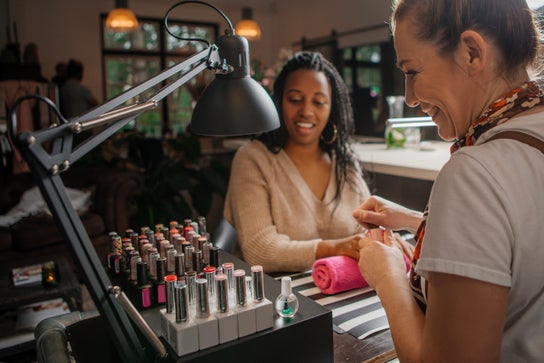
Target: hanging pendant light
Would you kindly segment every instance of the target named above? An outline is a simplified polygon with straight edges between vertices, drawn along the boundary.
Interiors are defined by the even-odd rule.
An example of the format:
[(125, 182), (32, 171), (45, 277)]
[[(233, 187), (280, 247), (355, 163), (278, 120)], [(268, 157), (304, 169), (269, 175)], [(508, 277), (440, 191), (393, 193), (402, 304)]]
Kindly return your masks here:
[(235, 34), (244, 37), (249, 40), (260, 40), (261, 36), (261, 30), (258, 24), (253, 18), (252, 8), (248, 7), (242, 7), (242, 19), (236, 24), (235, 29)]
[(115, 0), (115, 7), (108, 15), (106, 22), (106, 27), (111, 30), (120, 31), (132, 31), (138, 29), (138, 21), (135, 15), (128, 7), (128, 0)]

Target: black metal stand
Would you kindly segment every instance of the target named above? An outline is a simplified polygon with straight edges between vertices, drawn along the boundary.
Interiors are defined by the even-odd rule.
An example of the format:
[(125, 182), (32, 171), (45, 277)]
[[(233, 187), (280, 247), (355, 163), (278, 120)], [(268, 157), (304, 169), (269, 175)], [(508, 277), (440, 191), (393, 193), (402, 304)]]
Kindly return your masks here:
[[(60, 175), (64, 171), (72, 164), (142, 113), (156, 106), (159, 101), (207, 68), (223, 70), (216, 45), (212, 45), (197, 54), (88, 112), (78, 118), (66, 121), (49, 99), (39, 96), (29, 96), (19, 99), (11, 110), (8, 131), (27, 162), (50, 210), (69, 244), (87, 279), (88, 287), (96, 305), (107, 324), (114, 346), (118, 348), (119, 354), (125, 362), (149, 362), (166, 355), (165, 349), (156, 336), (147, 336), (148, 343), (152, 344), (155, 351), (148, 350), (141, 342), (137, 333), (147, 334), (152, 330), (141, 326), (142, 319), (136, 319), (137, 331), (118, 298), (120, 294), (118, 288), (113, 286), (99, 259), (80, 219), (70, 202)], [(56, 113), (61, 124), (45, 130), (17, 133), (15, 112), (18, 106), (32, 97), (46, 103)], [(147, 100), (135, 105), (120, 107), (128, 101), (178, 73), (183, 73), (181, 77), (165, 86)], [(73, 135), (85, 130), (98, 127), (103, 128), (74, 148), (73, 143)], [(139, 312), (129, 306), (128, 311), (131, 316)]]

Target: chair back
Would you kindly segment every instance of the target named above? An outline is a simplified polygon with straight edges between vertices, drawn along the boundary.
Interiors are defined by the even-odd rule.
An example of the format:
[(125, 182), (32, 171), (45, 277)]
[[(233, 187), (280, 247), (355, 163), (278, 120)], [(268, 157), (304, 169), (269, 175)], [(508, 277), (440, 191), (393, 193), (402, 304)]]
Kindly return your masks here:
[(215, 231), (212, 236), (212, 241), (215, 246), (228, 253), (233, 254), (238, 241), (237, 234), (235, 228), (225, 219), (221, 219), (217, 226)]

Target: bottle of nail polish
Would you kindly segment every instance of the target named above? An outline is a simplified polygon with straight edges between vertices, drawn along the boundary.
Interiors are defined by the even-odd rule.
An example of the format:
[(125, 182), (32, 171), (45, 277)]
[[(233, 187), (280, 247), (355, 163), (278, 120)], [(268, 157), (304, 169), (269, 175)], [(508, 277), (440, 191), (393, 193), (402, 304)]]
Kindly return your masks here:
[(159, 305), (162, 305), (166, 303), (166, 287), (164, 278), (166, 275), (166, 258), (160, 257), (156, 259), (156, 279), (153, 283), (153, 290), (154, 302)]
[(298, 299), (294, 293), (293, 295), (291, 284), (291, 279), (288, 275), (281, 278), (281, 293), (277, 297), (275, 301), (275, 309), (279, 316), (290, 319), (295, 315), (299, 307), (299, 303)]
[(133, 302), (135, 307), (139, 310), (150, 308), (153, 304), (153, 298), (152, 285), (150, 285), (148, 280), (147, 263), (142, 261), (137, 263), (137, 285), (133, 296), (134, 300)]

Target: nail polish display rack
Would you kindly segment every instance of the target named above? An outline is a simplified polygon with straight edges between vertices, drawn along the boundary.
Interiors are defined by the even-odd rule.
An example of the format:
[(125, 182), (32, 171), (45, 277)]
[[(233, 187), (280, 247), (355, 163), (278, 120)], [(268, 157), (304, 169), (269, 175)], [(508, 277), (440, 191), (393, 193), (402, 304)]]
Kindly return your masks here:
[[(276, 348), (280, 345), (290, 345), (294, 361), (333, 362), (332, 316), (330, 311), (300, 295), (300, 309), (293, 318), (285, 319), (275, 314), (272, 302), (280, 292), (280, 283), (262, 272), (262, 267), (249, 265), (233, 256), (214, 247), (206, 233), (175, 237), (164, 230), (171, 244), (166, 243), (164, 237), (149, 230), (141, 230), (138, 240), (134, 232), (128, 230), (122, 238), (112, 232), (112, 251), (107, 258), (108, 271), (113, 281), (123, 287), (143, 317), (167, 348), (171, 360), (179, 362), (225, 361), (247, 362), (285, 361), (285, 352)], [(143, 243), (148, 243), (147, 250), (142, 250)], [(214, 270), (213, 280), (207, 271)], [(220, 289), (224, 276), (224, 290)], [(148, 265), (144, 274), (143, 265)], [(173, 258), (176, 254), (184, 257)], [(203, 253), (195, 253), (204, 249)]]

